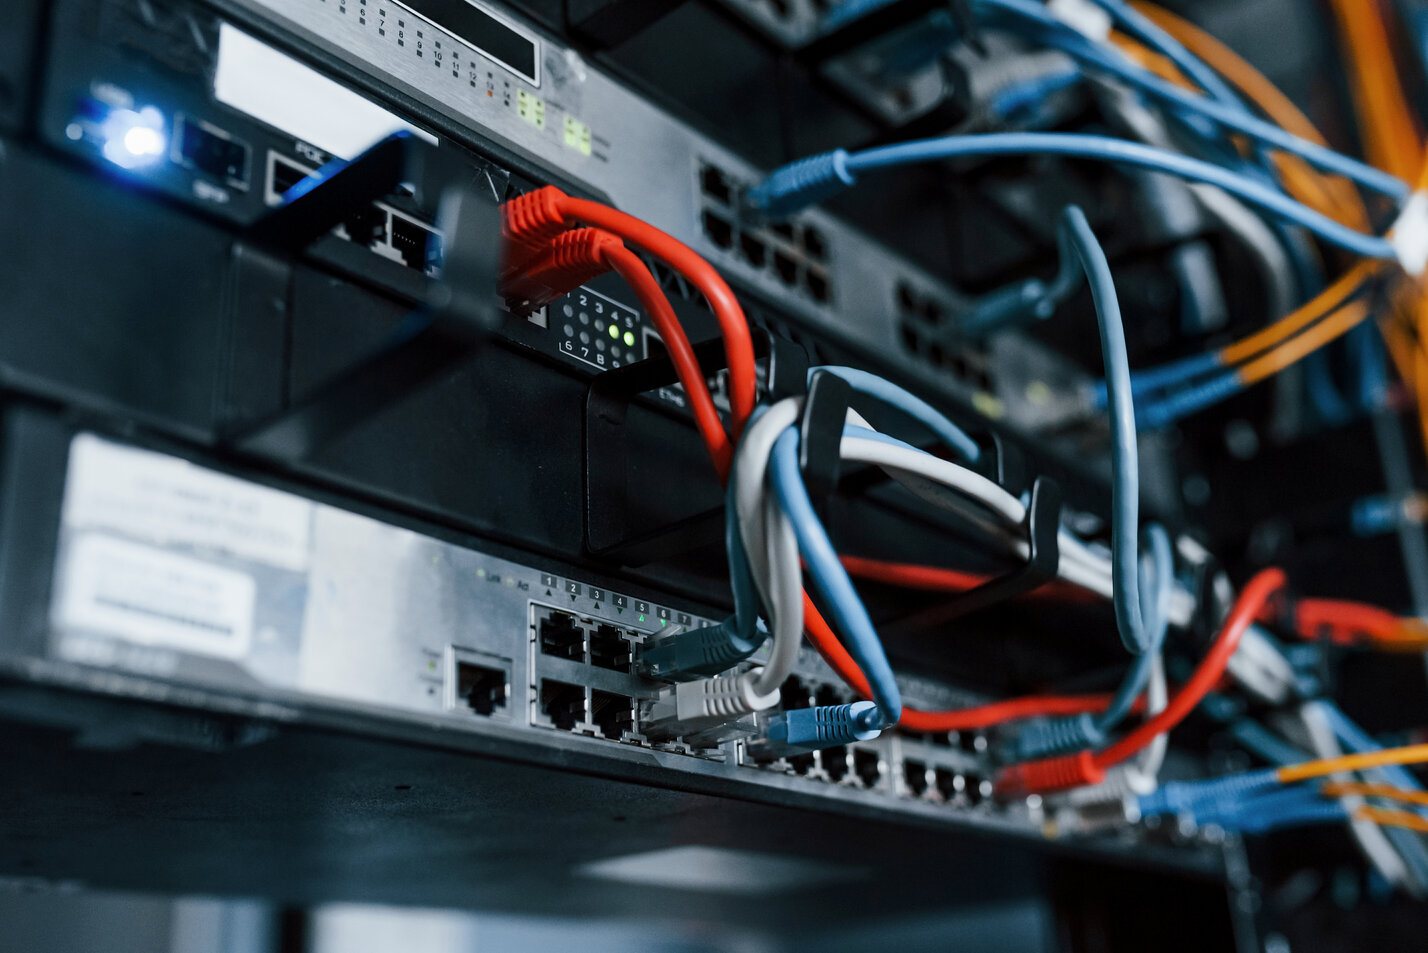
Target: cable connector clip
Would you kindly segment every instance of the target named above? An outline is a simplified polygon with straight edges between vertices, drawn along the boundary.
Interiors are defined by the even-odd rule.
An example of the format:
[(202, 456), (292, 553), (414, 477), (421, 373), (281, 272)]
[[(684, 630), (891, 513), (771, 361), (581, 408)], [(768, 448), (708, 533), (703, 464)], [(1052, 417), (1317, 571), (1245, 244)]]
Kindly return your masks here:
[(1428, 268), (1428, 191), (1419, 190), (1412, 193), (1404, 204), (1387, 237), (1403, 270), (1412, 277), (1421, 277)]
[(1060, 21), (1092, 41), (1102, 45), (1108, 41), (1113, 25), (1113, 18), (1109, 12), (1089, 0), (1048, 0), (1047, 11)]

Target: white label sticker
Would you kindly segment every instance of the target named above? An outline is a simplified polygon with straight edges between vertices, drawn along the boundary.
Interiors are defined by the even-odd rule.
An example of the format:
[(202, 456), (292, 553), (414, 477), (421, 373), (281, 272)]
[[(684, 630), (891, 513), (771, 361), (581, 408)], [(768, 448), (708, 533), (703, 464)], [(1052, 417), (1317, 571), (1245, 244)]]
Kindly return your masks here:
[(305, 571), (309, 563), (313, 504), (298, 497), (208, 470), (181, 459), (113, 444), (91, 435), (80, 435), (72, 441), (63, 516), (66, 529), (109, 531), (164, 547), (179, 546), (210, 551), (294, 571)]
[(246, 656), (252, 640), (255, 583), (246, 574), (119, 539), (89, 534), (74, 539), (65, 562), (62, 590), (54, 618), (57, 626), (106, 634), (140, 644), (171, 647), (200, 654), (238, 659)]

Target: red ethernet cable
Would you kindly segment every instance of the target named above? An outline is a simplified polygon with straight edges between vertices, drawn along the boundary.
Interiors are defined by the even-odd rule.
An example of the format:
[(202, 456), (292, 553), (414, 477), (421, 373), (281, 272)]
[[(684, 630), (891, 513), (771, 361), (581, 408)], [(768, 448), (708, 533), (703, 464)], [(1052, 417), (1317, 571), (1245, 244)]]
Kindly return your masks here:
[[(508, 244), (507, 274), (524, 271), (574, 220), (589, 222), (642, 246), (671, 265), (704, 293), (720, 322), (731, 372), (731, 391), (736, 432), (740, 432), (754, 405), (756, 385), (751, 341), (742, 309), (723, 279), (701, 257), (670, 236), (626, 214), (591, 201), (570, 198), (551, 186), (510, 201), (503, 206), (503, 225)], [(722, 479), (726, 479), (732, 450), (722, 427), (712, 428), (701, 405), (712, 407), (712, 399), (684, 332), (658, 285), (638, 258), (624, 248), (606, 253), (608, 263), (626, 279), (654, 320), (694, 406), (699, 428)], [(983, 728), (1021, 718), (1075, 714), (1105, 710), (1110, 695), (1032, 696), (963, 710), (929, 711), (905, 708), (901, 724), (910, 730), (934, 732)], [(859, 668), (805, 593), (805, 621), (809, 640), (840, 677), (864, 697), (871, 697), (870, 687)], [(981, 580), (972, 574), (849, 557), (864, 575), (903, 585), (916, 579), (920, 586), (957, 589)]]
[(662, 259), (699, 289), (707, 300), (722, 330), (730, 376), (730, 391), (734, 435), (736, 439), (753, 411), (758, 397), (755, 359), (747, 319), (736, 297), (717, 271), (693, 250), (666, 233), (630, 215), (600, 203), (568, 196), (551, 185), (506, 202), (503, 229), (513, 248), (506, 268), (517, 269), (546, 243), (568, 227), (581, 223), (608, 231)]
[(1225, 621), (1216, 640), (1191, 677), (1162, 710), (1115, 743), (1099, 752), (1083, 751), (1071, 755), (1028, 762), (1003, 769), (997, 780), (997, 791), (1004, 796), (1017, 796), (1100, 783), (1109, 768), (1127, 760), (1152, 742), (1156, 736), (1174, 729), (1218, 683), (1246, 631), (1270, 600), (1287, 583), (1283, 570), (1271, 567), (1260, 571), (1245, 587)]

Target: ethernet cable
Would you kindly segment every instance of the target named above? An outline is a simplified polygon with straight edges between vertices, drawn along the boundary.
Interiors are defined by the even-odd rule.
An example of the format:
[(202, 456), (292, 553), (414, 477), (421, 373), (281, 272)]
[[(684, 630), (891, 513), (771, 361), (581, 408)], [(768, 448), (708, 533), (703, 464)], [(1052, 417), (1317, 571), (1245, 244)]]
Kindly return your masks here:
[(907, 390), (879, 376), (856, 368), (834, 365), (821, 365), (809, 368), (809, 380), (818, 372), (830, 373), (846, 381), (854, 390), (887, 404), (920, 423), (968, 462), (977, 463), (981, 456), (981, 447), (959, 427), (930, 405)]
[[(1285, 574), (1275, 567), (1260, 572), (1245, 586), (1206, 656), (1163, 710), (1111, 745), (1098, 751), (1091, 750), (1012, 765), (1002, 770), (996, 782), (998, 790), (1008, 797), (1102, 783), (1108, 769), (1128, 760), (1178, 724), (1203, 700), (1219, 680), (1249, 627), (1268, 602), (1285, 584)], [(1428, 761), (1428, 745), (1424, 745), (1424, 758)]]
[(1265, 145), (1294, 154), (1320, 168), (1357, 182), (1365, 187), (1400, 201), (1408, 195), (1411, 186), (1402, 180), (1342, 154), (1296, 136), (1273, 124), (1254, 117), (1238, 102), (1229, 103), (1189, 92), (1160, 78), (1123, 58), (1111, 49), (1094, 43), (1032, 0), (973, 0), (973, 4), (1035, 26), (1042, 41), (1076, 59), (1084, 65), (1112, 75), (1140, 91), (1176, 108), (1204, 117), (1226, 130), (1242, 133)]
[(903, 714), (900, 692), (873, 624), (815, 511), (799, 472), (797, 430), (790, 428), (783, 431), (775, 442), (771, 463), (773, 487), (780, 504), (791, 520), (798, 539), (799, 549), (808, 565), (809, 576), (830, 607), (834, 618), (847, 639), (850, 653), (868, 676), (881, 724), (866, 724), (864, 728), (883, 727), (896, 724)]
[(1366, 258), (1397, 260), (1398, 249), (1390, 239), (1353, 230), (1253, 179), (1205, 161), (1116, 138), (1076, 133), (1013, 132), (932, 138), (850, 152), (841, 149), (804, 158), (774, 171), (744, 196), (753, 212), (782, 218), (856, 184), (858, 174), (887, 168), (957, 159), (1003, 156), (1050, 155), (1093, 160), (1162, 172), (1216, 186), (1246, 202), (1308, 230), (1325, 241)]
[(1143, 654), (1150, 645), (1144, 611), (1141, 605), (1138, 574), (1139, 482), (1135, 413), (1130, 384), (1130, 371), (1122, 318), (1111, 269), (1100, 244), (1081, 209), (1069, 205), (1058, 220), (1058, 232), (1077, 256), (1090, 285), (1100, 335), (1102, 355), (1106, 368), (1111, 419), (1112, 451), (1112, 545), (1113, 598), (1118, 630), (1124, 647), (1133, 654)]

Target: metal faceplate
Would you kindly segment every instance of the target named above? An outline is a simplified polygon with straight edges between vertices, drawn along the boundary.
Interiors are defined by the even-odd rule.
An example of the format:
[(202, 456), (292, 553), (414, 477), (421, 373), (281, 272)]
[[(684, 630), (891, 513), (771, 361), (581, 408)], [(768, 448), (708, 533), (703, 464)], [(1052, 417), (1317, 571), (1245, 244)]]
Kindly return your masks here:
[[(890, 733), (872, 741), (771, 762), (756, 760), (740, 738), (700, 743), (645, 735), (643, 704), (669, 685), (636, 674), (635, 653), (651, 637), (710, 622), (688, 606), (668, 605), (496, 557), (162, 454), (79, 433), (71, 440), (49, 615), (51, 658), (112, 679), (134, 674), (150, 682), (148, 698), (182, 687), (338, 713), (359, 713), (454, 738), (467, 734), (528, 744), (549, 754), (599, 758), (616, 774), (636, 764), (658, 768), (674, 784), (735, 784), (748, 790), (816, 797), (828, 805), (867, 806), (1040, 838), (1044, 819), (1037, 803), (992, 801), (986, 739), (979, 735), (912, 736)], [(816, 655), (805, 649), (782, 693), (786, 707), (845, 703), (853, 697)], [(924, 708), (969, 705), (975, 698), (934, 681), (899, 676), (905, 699)]]
[[(701, 171), (715, 166), (736, 189), (760, 180), (761, 172), (586, 62), (578, 53), (492, 5), (491, 9), (539, 41), (539, 86), (483, 55), (463, 41), (393, 0), (225, 0), (220, 4), (241, 8), (417, 100), (463, 128), (605, 194), (620, 209), (652, 223), (686, 243), (740, 283), (835, 340), (898, 364), (899, 372), (961, 395), (982, 411), (1028, 430), (1053, 422), (1054, 409), (1036, 394), (1075, 391), (1085, 376), (1037, 344), (1014, 334), (997, 339), (991, 361), (1002, 372), (997, 380), (965, 380), (924, 363), (928, 357), (907, 351), (896, 317), (899, 298), (910, 293), (952, 314), (966, 298), (950, 287), (864, 235), (815, 208), (794, 221), (794, 232), (811, 226), (820, 236), (816, 263), (766, 229), (758, 237), (767, 244), (756, 267), (736, 239), (722, 247), (709, 238), (702, 217), (723, 210), (701, 190)], [(806, 275), (791, 284), (780, 264), (815, 272), (820, 291), (811, 294)]]

